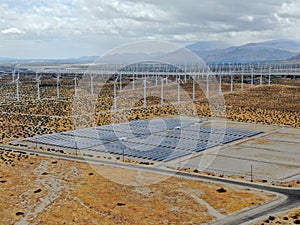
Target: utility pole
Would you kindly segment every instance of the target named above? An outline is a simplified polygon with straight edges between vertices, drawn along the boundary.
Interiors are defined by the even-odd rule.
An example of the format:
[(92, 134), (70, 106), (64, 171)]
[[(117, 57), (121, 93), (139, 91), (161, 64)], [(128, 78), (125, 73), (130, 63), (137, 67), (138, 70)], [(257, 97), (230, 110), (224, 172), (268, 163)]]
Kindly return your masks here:
[(253, 182), (253, 164), (251, 164), (251, 175), (250, 173), (251, 178), (251, 182)]

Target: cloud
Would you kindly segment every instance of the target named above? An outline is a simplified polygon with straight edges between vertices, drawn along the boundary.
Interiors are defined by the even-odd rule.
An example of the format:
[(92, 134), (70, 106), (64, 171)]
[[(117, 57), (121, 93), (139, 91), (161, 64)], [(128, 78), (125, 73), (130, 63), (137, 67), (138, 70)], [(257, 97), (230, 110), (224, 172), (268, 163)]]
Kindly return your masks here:
[(0, 22), (1, 39), (17, 39), (32, 42), (37, 41), (50, 42), (54, 40), (58, 42), (68, 42), (72, 41), (85, 46), (90, 43), (90, 50), (97, 40), (107, 48), (116, 46), (117, 43), (144, 39), (173, 41), (178, 42), (191, 42), (203, 40), (221, 40), (236, 44), (279, 38), (300, 39), (300, 32), (299, 28), (300, 22), (300, 0), (294, 0), (238, 0), (184, 0), (76, 0), (55, 0), (51, 1), (41, 0), (2, 0), (0, 4), (1, 15)]
[(14, 27), (6, 29), (5, 29), (1, 31), (2, 34), (9, 35), (13, 35), (24, 34), (24, 32)]
[(289, 2), (284, 2), (278, 11), (277, 15), (282, 18), (286, 18), (295, 19), (297, 20), (300, 19), (299, 10), (300, 12), (300, 2), (298, 1), (291, 1)]
[(221, 0), (205, 0), (200, 2), (196, 0), (188, 0), (184, 1), (174, 0), (154, 1), (143, 0), (139, 1), (135, 0), (76, 0), (48, 1), (20, 0), (20, 3), (13, 6), (11, 3), (3, 4), (6, 20), (12, 26), (16, 24), (24, 30), (26, 30), (28, 36), (45, 38), (62, 37), (85, 34), (88, 35), (106, 35), (110, 36), (121, 35), (125, 37), (130, 37), (145, 38), (165, 35), (175, 40), (179, 37), (191, 37), (193, 40), (207, 35), (247, 31), (262, 31), (272, 29), (282, 22), (277, 18), (281, 18), (285, 11), (292, 7), (291, 3), (274, 2), (269, 0), (240, 1), (230, 0), (225, 1)]

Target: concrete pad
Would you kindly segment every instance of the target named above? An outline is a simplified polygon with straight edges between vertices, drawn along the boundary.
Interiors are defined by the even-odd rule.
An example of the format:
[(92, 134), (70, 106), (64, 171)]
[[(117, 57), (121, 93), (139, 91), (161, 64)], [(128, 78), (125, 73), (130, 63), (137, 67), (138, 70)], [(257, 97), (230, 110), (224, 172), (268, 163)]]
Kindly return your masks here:
[[(231, 158), (220, 156), (216, 156), (215, 160), (211, 164), (208, 168), (204, 170), (211, 172), (215, 172), (219, 174), (225, 174), (237, 176), (241, 176), (250, 177), (251, 173), (251, 164), (253, 167), (253, 178), (259, 179), (263, 180), (264, 179), (272, 181), (278, 181), (286, 179), (290, 177), (297, 176), (300, 171), (300, 166), (296, 167), (287, 165), (274, 164), (266, 162), (259, 162), (245, 159), (235, 158)], [(191, 160), (185, 166), (185, 167), (201, 169), (201, 165), (202, 164), (198, 165), (199, 159), (195, 158)]]
[[(186, 167), (209, 171), (212, 172), (228, 174), (239, 176), (250, 176), (250, 169), (253, 164), (253, 176), (260, 179), (264, 179), (272, 181), (282, 181), (298, 179), (300, 175), (300, 128), (291, 128), (276, 126), (270, 126), (259, 124), (251, 124), (227, 121), (226, 127), (231, 128), (254, 130), (260, 130), (265, 132), (265, 133), (222, 146), (220, 150), (212, 153), (208, 150), (199, 154), (191, 159), (187, 159), (179, 162)], [(204, 165), (206, 161), (210, 164), (205, 169), (200, 167)], [(215, 122), (214, 125), (222, 124), (222, 122)]]
[(247, 123), (231, 121), (213, 120), (214, 121), (208, 120), (210, 121), (204, 122), (201, 124), (209, 126), (213, 124), (213, 126), (218, 126), (223, 127), (240, 129), (247, 130), (252, 130), (256, 131), (257, 130), (265, 132), (268, 132), (276, 130), (282, 128), (282, 127), (274, 125), (268, 125), (268, 126), (261, 124)]
[(277, 140), (272, 140), (257, 138), (255, 138), (255, 139), (247, 141), (243, 143), (237, 145), (237, 146), (247, 148), (251, 148), (259, 146), (259, 149), (271, 150), (272, 151), (277, 151), (288, 154), (291, 153), (296, 153), (300, 154), (300, 148), (296, 148), (298, 147), (292, 142), (293, 143), (288, 142), (284, 142)]
[(299, 146), (300, 144), (300, 140), (299, 135), (295, 134), (286, 133), (282, 133), (278, 132), (279, 133), (275, 133), (271, 135), (265, 136), (263, 139), (275, 141), (290, 142), (294, 143), (298, 143)]
[(286, 153), (278, 151), (274, 151), (257, 148), (253, 148), (237, 147), (236, 146), (220, 151), (218, 155), (219, 156), (230, 158), (243, 159), (255, 162), (253, 161), (268, 163), (273, 164), (288, 165), (298, 167), (298, 165), (300, 169), (300, 154), (294, 153)]
[[(300, 129), (290, 128), (286, 128), (288, 129), (285, 129), (281, 131), (280, 132), (280, 133), (284, 133), (291, 134), (300, 135)], [(298, 137), (299, 139), (299, 136)]]

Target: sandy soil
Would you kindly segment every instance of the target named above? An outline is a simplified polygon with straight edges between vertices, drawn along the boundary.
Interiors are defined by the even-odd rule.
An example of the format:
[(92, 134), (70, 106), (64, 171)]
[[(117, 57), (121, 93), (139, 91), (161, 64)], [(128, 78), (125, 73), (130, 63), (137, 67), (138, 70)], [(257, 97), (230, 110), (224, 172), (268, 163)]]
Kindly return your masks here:
[[(179, 111), (187, 115), (191, 114), (190, 104), (184, 104), (179, 108), (167, 105), (163, 107), (159, 106), (160, 100), (156, 98), (148, 98), (148, 104), (149, 108), (145, 109), (140, 106), (144, 105), (142, 100), (137, 102), (134, 106), (141, 108), (120, 111), (113, 115), (106, 110), (112, 110), (113, 101), (110, 91), (109, 86), (103, 96), (85, 97), (76, 99), (76, 108), (80, 109), (79, 113), (73, 108), (74, 98), (70, 96), (73, 94), (73, 89), (67, 89), (61, 92), (67, 92), (66, 97), (58, 100), (51, 98), (40, 102), (30, 96), (20, 102), (1, 102), (0, 107), (0, 142), (5, 143), (11, 140), (38, 135), (64, 131), (74, 129), (74, 123), (76, 120), (76, 127), (92, 126), (108, 124), (112, 122), (119, 122), (131, 120), (144, 119), (160, 116), (173, 115), (178, 115)], [(270, 87), (264, 86), (224, 95), (226, 108), (226, 118), (235, 121), (269, 124), (286, 125), (294, 127), (300, 127), (300, 119), (299, 115), (300, 107), (300, 86), (278, 85), (274, 85)], [(195, 112), (201, 117), (209, 117), (213, 114), (211, 109), (201, 90), (197, 90), (197, 99), (195, 106)], [(120, 104), (127, 102), (123, 99), (119, 99)], [(176, 94), (174, 87), (171, 94)], [(91, 113), (91, 109), (93, 109), (92, 115), (83, 115)], [(125, 96), (130, 98), (129, 94)], [(77, 114), (82, 116), (75, 116)]]
[(280, 224), (285, 225), (296, 224), (300, 224), (300, 208), (297, 208), (287, 213), (282, 214), (284, 215), (276, 216), (271, 215), (265, 220), (257, 223), (254, 225), (268, 225), (266, 224), (275, 225)]
[[(0, 194), (1, 198), (0, 205), (0, 224), (123, 224), (202, 224), (227, 215), (247, 207), (252, 207), (274, 199), (270, 194), (231, 187), (221, 186), (216, 184), (173, 178), (169, 178), (162, 182), (147, 186), (124, 186), (104, 178), (86, 164), (33, 156), (29, 156), (18, 153), (1, 151), (0, 172)], [(121, 177), (126, 177), (129, 173), (141, 176), (160, 176), (151, 174), (99, 166), (98, 169), (107, 170)], [(219, 192), (222, 187), (226, 192)]]
[[(150, 224), (202, 224), (227, 215), (247, 207), (255, 206), (271, 200), (274, 197), (264, 193), (229, 187), (224, 187), (226, 193), (219, 193), (221, 186), (215, 184), (170, 178), (158, 184), (143, 187), (123, 186), (102, 177), (86, 164), (29, 156), (12, 152), (0, 151), (0, 224)], [(38, 102), (34, 93), (19, 103), (4, 100), (0, 105), (0, 137), (2, 144), (15, 139), (73, 129), (73, 121), (79, 119), (72, 117), (74, 88), (64, 89), (62, 84), (60, 101), (55, 99), (55, 86), (43, 87), (43, 94), (48, 93), (52, 96), (50, 100)], [(274, 85), (270, 87), (265, 86), (225, 95), (225, 99), (228, 119), (236, 121), (269, 124), (285, 125), (295, 127), (300, 127), (299, 113), (300, 109), (300, 86), (290, 86), (288, 80), (285, 85)], [(145, 119), (157, 116), (174, 115), (178, 114), (178, 110), (173, 106), (158, 107), (160, 100), (153, 98), (148, 101), (149, 109), (134, 109), (127, 112), (118, 113), (118, 121), (126, 120)], [(96, 115), (89, 116), (83, 115), (80, 120), (84, 126), (108, 124), (112, 122), (111, 116), (108, 112), (101, 113), (101, 111), (111, 110), (112, 102), (111, 87), (107, 87), (104, 97), (98, 98), (95, 110)], [(213, 116), (206, 99), (196, 101), (196, 109), (198, 116), (207, 117)], [(299, 208), (285, 220), (284, 216), (280, 217), (282, 224), (293, 224), (299, 218)], [(127, 174), (136, 172), (101, 167), (122, 177)], [(90, 100), (82, 97), (82, 108), (89, 109)], [(35, 87), (22, 87), (21, 91), (36, 93)], [(198, 90), (196, 95), (198, 99), (203, 97), (203, 93)], [(7, 92), (14, 94), (13, 85)], [(142, 106), (143, 102), (139, 101), (135, 106)], [(229, 84), (224, 84), (226, 91)], [(176, 97), (176, 92), (170, 93)], [(44, 85), (49, 81), (43, 80)], [(148, 173), (142, 176), (150, 176)], [(295, 181), (297, 186), (299, 181)]]

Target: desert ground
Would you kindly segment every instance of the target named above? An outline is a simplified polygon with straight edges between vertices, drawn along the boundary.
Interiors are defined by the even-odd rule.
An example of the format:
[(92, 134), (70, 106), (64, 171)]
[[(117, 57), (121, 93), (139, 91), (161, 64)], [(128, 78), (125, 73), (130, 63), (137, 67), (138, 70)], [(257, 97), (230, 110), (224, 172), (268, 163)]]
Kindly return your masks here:
[[(135, 224), (202, 224), (249, 207), (253, 207), (272, 200), (275, 196), (265, 193), (208, 183), (174, 178), (169, 178), (160, 183), (144, 187), (124, 186), (104, 178), (86, 164), (46, 158), (1, 150), (0, 167), (0, 186), (1, 202), (0, 223), (7, 224), (100, 224)], [(3, 85), (1, 93), (7, 93), (2, 99), (0, 106), (0, 131), (1, 143), (6, 144), (13, 140), (45, 134), (60, 132), (82, 127), (86, 127), (140, 119), (146, 119), (161, 116), (179, 115), (179, 109), (170, 100), (166, 99), (165, 106), (160, 106), (160, 99), (156, 97), (147, 98), (148, 109), (140, 108), (143, 104), (143, 100), (139, 99), (130, 110), (120, 109), (127, 106), (124, 102), (124, 98), (118, 99), (119, 107), (116, 113), (111, 112), (113, 100), (112, 95), (112, 84), (107, 84), (99, 96), (90, 96), (74, 97), (73, 80), (63, 80), (60, 89), (60, 98), (56, 99), (57, 90), (54, 79), (44, 78), (42, 82), (42, 101), (37, 101), (36, 96), (36, 88), (32, 83), (23, 81), (20, 101), (11, 100), (15, 92), (15, 85)], [(263, 86), (239, 91), (239, 84), (235, 85), (235, 92), (230, 93), (230, 85), (225, 82), (222, 88), (225, 93), (226, 116), (227, 120), (263, 125), (272, 125), (299, 128), (300, 124), (300, 85), (292, 79), (285, 79), (269, 87)], [(202, 90), (197, 89), (196, 95), (195, 108), (197, 115), (204, 118), (210, 118), (214, 116)], [(137, 172), (99, 166), (99, 169), (108, 170), (115, 174), (132, 174)], [(176, 83), (165, 90), (170, 99), (176, 100)], [(297, 210), (289, 215), (287, 221), (283, 216), (278, 218), (291, 223), (298, 214)], [(191, 82), (183, 86), (191, 96)], [(159, 90), (154, 88), (151, 92), (153, 96), (159, 96)], [(130, 92), (126, 97), (135, 99), (135, 92)], [(183, 103), (180, 109), (183, 113), (187, 103)], [(80, 110), (74, 109), (74, 101)], [(189, 114), (191, 110), (187, 109), (185, 114)], [(143, 173), (136, 175), (151, 176)], [(296, 180), (292, 185), (299, 185)]]
[(270, 215), (268, 219), (265, 220), (255, 224), (256, 225), (266, 225), (268, 224), (273, 225), (280, 224), (285, 225), (296, 224), (300, 224), (300, 208), (296, 208), (296, 209), (289, 212), (287, 212), (281, 215), (277, 216)]
[[(1, 224), (135, 224), (201, 224), (215, 220), (243, 209), (256, 206), (272, 200), (276, 197), (272, 194), (231, 186), (224, 186), (211, 183), (194, 181), (176, 178), (167, 178), (162, 182), (146, 186), (125, 186), (111, 181), (98, 174), (87, 164), (40, 157), (33, 155), (26, 155), (16, 152), (0, 151), (1, 155), (0, 164), (1, 177), (0, 182), (1, 201), (0, 206), (1, 210), (0, 215)], [(136, 176), (164, 176), (141, 172), (98, 166), (102, 170), (108, 170), (124, 178), (130, 174)]]
[[(193, 105), (193, 110), (190, 103), (183, 103), (180, 107), (176, 105), (176, 84), (171, 84), (166, 90), (166, 96), (175, 96), (167, 98), (164, 106), (160, 106), (160, 100), (156, 97), (151, 97), (147, 98), (148, 108), (142, 108), (143, 102), (142, 98), (136, 101), (136, 93), (133, 91), (123, 92), (118, 100), (118, 112), (112, 113), (113, 106), (112, 85), (110, 84), (104, 85), (99, 96), (87, 96), (74, 98), (74, 89), (70, 80), (65, 81), (65, 86), (60, 86), (60, 99), (56, 99), (56, 87), (53, 80), (49, 85), (45, 79), (44, 83), (41, 102), (37, 100), (35, 93), (37, 88), (30, 83), (24, 86), (23, 91), (24, 95), (19, 102), (8, 100), (4, 96), (0, 105), (0, 135), (2, 143), (6, 143), (12, 140), (39, 135), (60, 132), (70, 130), (81, 127), (85, 127), (109, 124), (112, 122), (118, 122), (152, 118), (159, 116), (166, 116), (182, 114), (187, 115), (195, 113), (200, 117), (209, 117), (214, 116), (216, 109), (212, 109), (200, 87), (196, 88), (196, 100)], [(288, 81), (284, 80), (285, 84), (275, 84), (269, 87), (264, 85), (242, 91), (237, 91), (232, 93), (228, 92), (228, 84), (224, 83), (222, 87), (224, 92), (224, 103), (226, 107), (226, 118), (233, 121), (279, 125), (295, 127), (300, 127), (299, 107), (300, 97), (300, 87), (292, 78)], [(2, 93), (6, 91), (11, 95), (14, 95), (14, 86), (7, 87), (7, 85), (3, 87)], [(159, 96), (159, 88), (149, 88), (149, 94), (154, 93), (153, 96)], [(191, 87), (192, 83), (188, 83), (182, 86), (190, 94)], [(124, 98), (129, 101), (132, 96), (134, 104), (129, 107)]]

